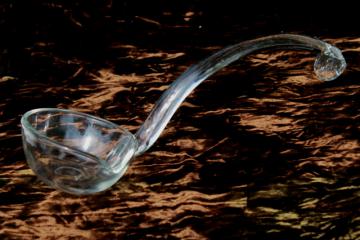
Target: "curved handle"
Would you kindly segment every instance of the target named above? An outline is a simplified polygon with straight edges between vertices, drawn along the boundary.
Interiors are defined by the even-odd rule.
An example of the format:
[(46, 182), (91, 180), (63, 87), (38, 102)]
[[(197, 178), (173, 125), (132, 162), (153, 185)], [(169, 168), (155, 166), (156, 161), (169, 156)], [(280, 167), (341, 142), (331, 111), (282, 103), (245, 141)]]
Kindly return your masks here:
[(140, 155), (152, 146), (166, 126), (177, 109), (184, 100), (200, 83), (219, 70), (242, 57), (254, 51), (261, 49), (277, 46), (294, 46), (309, 49), (316, 49), (321, 51), (314, 64), (314, 71), (319, 79), (325, 81), (330, 81), (335, 79), (343, 72), (346, 67), (346, 63), (344, 57), (339, 49), (320, 40), (298, 35), (286, 34), (279, 34), (242, 42), (225, 48), (189, 68), (171, 84), (156, 103), (151, 113), (137, 132), (136, 136), (139, 145), (135, 155)]

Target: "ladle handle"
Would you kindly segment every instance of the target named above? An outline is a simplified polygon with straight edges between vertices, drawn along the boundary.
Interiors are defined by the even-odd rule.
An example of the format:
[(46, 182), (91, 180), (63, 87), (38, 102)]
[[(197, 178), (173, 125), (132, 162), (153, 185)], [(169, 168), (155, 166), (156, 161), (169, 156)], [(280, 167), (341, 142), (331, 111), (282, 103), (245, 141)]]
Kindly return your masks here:
[(314, 71), (319, 79), (325, 81), (331, 81), (338, 77), (345, 69), (346, 63), (340, 50), (337, 48), (319, 40), (304, 36), (288, 34), (279, 34), (242, 42), (225, 48), (219, 51), (189, 68), (173, 82), (156, 103), (150, 114), (136, 134), (139, 146), (135, 155), (140, 155), (152, 146), (166, 126), (177, 109), (184, 100), (200, 83), (219, 70), (242, 57), (254, 51), (261, 49), (277, 46), (289, 46), (300, 47), (308, 49), (316, 49), (321, 51), (314, 64)]

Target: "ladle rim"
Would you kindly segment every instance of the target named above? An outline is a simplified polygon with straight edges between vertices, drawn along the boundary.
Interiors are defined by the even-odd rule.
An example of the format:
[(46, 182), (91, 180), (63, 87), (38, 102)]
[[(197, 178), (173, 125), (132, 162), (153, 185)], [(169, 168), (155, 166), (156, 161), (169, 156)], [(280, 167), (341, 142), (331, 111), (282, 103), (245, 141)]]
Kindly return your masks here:
[(93, 159), (100, 164), (104, 168), (112, 171), (113, 170), (110, 164), (108, 164), (106, 160), (98, 157), (92, 154), (70, 146), (68, 146), (50, 138), (40, 132), (34, 128), (28, 119), (31, 115), (43, 112), (58, 112), (80, 116), (85, 118), (89, 118), (100, 122), (110, 126), (112, 128), (116, 128), (121, 130), (125, 134), (132, 137), (136, 143), (136, 138), (131, 132), (124, 128), (112, 122), (105, 119), (88, 114), (71, 110), (55, 108), (37, 108), (28, 111), (22, 116), (21, 121), (21, 127), (29, 131), (38, 138), (42, 140), (50, 143), (68, 152), (74, 153), (78, 155)]

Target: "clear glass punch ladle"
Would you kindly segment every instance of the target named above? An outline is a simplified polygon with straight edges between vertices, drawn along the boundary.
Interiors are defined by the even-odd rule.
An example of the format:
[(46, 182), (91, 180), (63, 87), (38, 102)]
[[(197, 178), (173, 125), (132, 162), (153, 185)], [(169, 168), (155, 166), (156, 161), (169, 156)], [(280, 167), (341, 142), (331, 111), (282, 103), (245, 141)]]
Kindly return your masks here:
[(142, 154), (150, 148), (158, 138), (175, 112), (184, 100), (200, 83), (219, 70), (242, 57), (254, 51), (267, 48), (280, 46), (301, 48), (321, 51), (314, 62), (314, 70), (317, 77), (323, 81), (330, 81), (336, 79), (345, 69), (346, 63), (339, 49), (323, 41), (300, 35), (279, 34), (242, 42), (225, 48), (189, 68), (171, 84), (156, 103), (150, 114), (135, 135), (113, 123), (103, 119), (86, 114), (67, 110), (52, 108), (43, 108), (31, 110), (24, 114), (21, 120), (23, 142), (24, 150), (28, 164), (38, 177), (51, 186), (66, 192), (79, 195), (100, 192), (110, 187), (120, 179), (134, 157)]

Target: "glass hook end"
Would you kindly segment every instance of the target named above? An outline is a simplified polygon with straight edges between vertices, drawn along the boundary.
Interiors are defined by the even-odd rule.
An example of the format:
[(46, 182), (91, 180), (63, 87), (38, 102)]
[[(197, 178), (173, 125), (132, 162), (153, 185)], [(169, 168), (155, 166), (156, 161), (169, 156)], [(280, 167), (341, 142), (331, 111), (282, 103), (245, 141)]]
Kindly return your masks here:
[(340, 50), (337, 48), (328, 44), (326, 50), (320, 53), (317, 57), (314, 63), (314, 70), (317, 77), (319, 79), (323, 81), (331, 81), (335, 79), (341, 75), (345, 69), (346, 67), (346, 62)]

